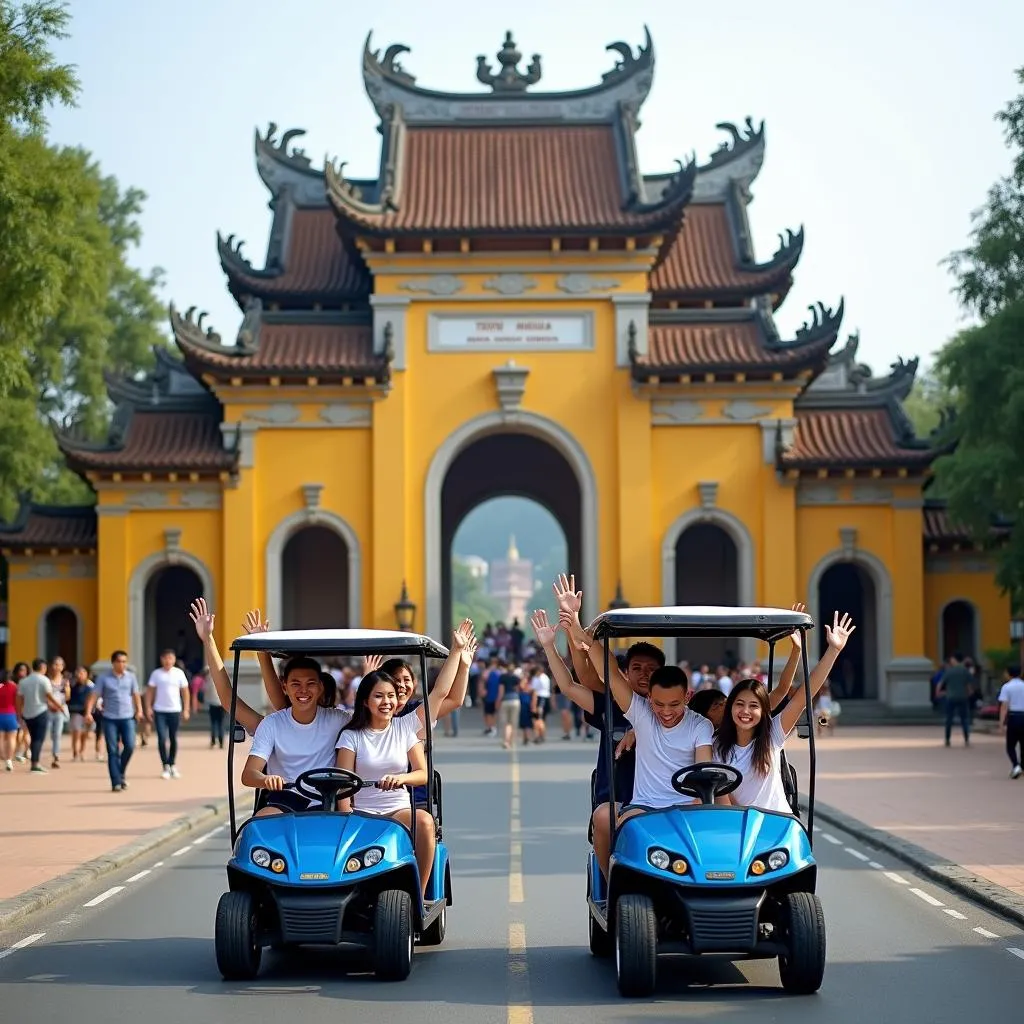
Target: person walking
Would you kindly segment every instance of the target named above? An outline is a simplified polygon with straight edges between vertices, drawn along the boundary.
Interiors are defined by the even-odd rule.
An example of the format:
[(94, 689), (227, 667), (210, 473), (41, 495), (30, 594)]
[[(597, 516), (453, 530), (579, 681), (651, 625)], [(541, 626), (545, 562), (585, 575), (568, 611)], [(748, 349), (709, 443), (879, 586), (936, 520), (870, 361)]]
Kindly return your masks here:
[(973, 678), (968, 668), (964, 664), (964, 655), (955, 652), (948, 658), (947, 665), (936, 691), (937, 696), (945, 699), (945, 746), (950, 747), (954, 715), (959, 717), (964, 737), (964, 746), (970, 746), (970, 729), (971, 723), (970, 700), (974, 684)]
[(93, 688), (88, 669), (85, 665), (78, 665), (75, 670), (69, 690), (68, 709), (70, 713), (72, 760), (85, 760), (85, 749), (89, 736), (89, 732), (85, 724), (85, 713), (88, 697)]
[(103, 730), (107, 753), (108, 770), (113, 792), (120, 792), (128, 788), (125, 772), (134, 750), (136, 735), (136, 723), (144, 718), (139, 687), (135, 674), (127, 669), (128, 655), (124, 650), (115, 650), (111, 656), (111, 671), (98, 676), (87, 704), (86, 723), (93, 720), (92, 710), (100, 699), (103, 703)]
[(1021, 665), (1012, 663), (1006, 670), (1007, 678), (1000, 690), (998, 698), (1000, 728), (1005, 731), (1006, 750), (1012, 766), (1010, 774), (1011, 779), (1019, 779), (1024, 772), (1022, 765), (1024, 758), (1024, 681), (1021, 677)]
[(59, 706), (59, 711), (50, 710), (47, 714), (47, 727), (51, 745), (52, 760), (51, 768), (59, 769), (62, 738), (65, 726), (70, 717), (68, 706), (70, 690), (65, 674), (65, 663), (61, 655), (56, 655), (50, 663), (48, 674), (50, 680), (52, 696)]
[(180, 722), (189, 720), (191, 707), (191, 694), (189, 681), (182, 669), (176, 666), (176, 655), (173, 649), (165, 649), (160, 656), (160, 668), (154, 670), (149, 676), (145, 701), (147, 721), (155, 722), (163, 779), (181, 778), (176, 763), (178, 745), (177, 736)]
[(213, 684), (209, 666), (204, 666), (202, 696), (209, 715), (210, 735), (210, 747), (219, 746), (222, 750), (224, 747), (224, 731), (225, 711), (217, 689)]
[(61, 707), (53, 697), (50, 680), (46, 676), (47, 663), (40, 658), (32, 662), (32, 671), (19, 682), (16, 700), (18, 714), (28, 733), (30, 744), (30, 771), (34, 773), (46, 773), (40, 763), (40, 759), (48, 728), (48, 711), (59, 712)]
[(13, 680), (10, 673), (5, 669), (0, 672), (0, 757), (4, 762), (5, 770), (9, 772), (13, 771), (13, 762), (19, 725), (17, 710), (17, 685)]

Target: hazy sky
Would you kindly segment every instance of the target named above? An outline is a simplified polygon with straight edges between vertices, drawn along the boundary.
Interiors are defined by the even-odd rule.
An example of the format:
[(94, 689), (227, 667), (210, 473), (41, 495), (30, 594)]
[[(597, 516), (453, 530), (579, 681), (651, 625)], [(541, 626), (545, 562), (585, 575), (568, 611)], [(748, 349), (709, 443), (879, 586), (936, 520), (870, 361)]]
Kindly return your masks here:
[(356, 5), (336, 0), (174, 0), (73, 0), (72, 37), (59, 47), (60, 58), (78, 65), (84, 91), (79, 108), (53, 113), (52, 137), (91, 148), (107, 172), (148, 192), (139, 264), (166, 268), (166, 300), (207, 309), (222, 336), (233, 339), (240, 317), (223, 283), (215, 246), (216, 229), (246, 239), (246, 256), (261, 267), (270, 223), (266, 191), (256, 175), (252, 146), (255, 126), (306, 127), (305, 149), (318, 166), (326, 153), (347, 160), (351, 176), (375, 175), (381, 138), (361, 81), (362, 40), (372, 28), (375, 47), (401, 41), (413, 48), (402, 61), (423, 87), (476, 92), (475, 55), (494, 55), (509, 28), (524, 53), (543, 55), (543, 88), (561, 90), (595, 85), (616, 59), (603, 48), (615, 39), (640, 44), (645, 21), (652, 31), (657, 58), (654, 87), (642, 114), (639, 148), (644, 171), (668, 170), (694, 152), (703, 162), (722, 140), (716, 121), (766, 120), (767, 154), (750, 212), (758, 259), (772, 255), (778, 232), (804, 224), (808, 236), (794, 287), (777, 320), (784, 336), (791, 336), (811, 302), (847, 300), (846, 330), (861, 329), (861, 355), (880, 372), (899, 355), (928, 357), (962, 322), (941, 259), (966, 241), (971, 212), (1010, 163), (994, 115), (1016, 91), (1013, 69), (1024, 62), (1024, 5), (1006, 0), (892, 0), (689, 3), (684, 0), (483, 3), (478, 0), (393, 1)]

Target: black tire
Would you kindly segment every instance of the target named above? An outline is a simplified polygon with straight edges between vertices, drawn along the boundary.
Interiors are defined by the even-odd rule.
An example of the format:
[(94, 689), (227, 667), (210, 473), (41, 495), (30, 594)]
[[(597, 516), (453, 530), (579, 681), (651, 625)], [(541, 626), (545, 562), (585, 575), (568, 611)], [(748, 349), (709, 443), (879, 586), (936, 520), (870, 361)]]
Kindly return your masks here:
[(262, 959), (262, 946), (260, 940), (257, 904), (252, 894), (241, 891), (233, 891), (222, 894), (217, 907), (215, 925), (215, 945), (217, 965), (224, 979), (231, 981), (252, 980), (257, 976)]
[(826, 932), (824, 915), (820, 901), (816, 895), (804, 892), (794, 892), (786, 895), (781, 902), (781, 920), (789, 953), (779, 957), (779, 970), (783, 989), (794, 994), (812, 994), (820, 989), (823, 979), (826, 957)]
[(614, 944), (618, 987), (621, 995), (627, 997), (646, 997), (653, 993), (656, 985), (657, 963), (657, 922), (652, 899), (643, 895), (626, 895), (619, 898), (615, 908), (615, 937)]
[(613, 942), (608, 932), (601, 928), (592, 913), (588, 913), (589, 923), (589, 941), (591, 954), (599, 958), (609, 958), (613, 952)]
[(374, 951), (373, 962), (375, 975), (382, 980), (399, 981), (407, 978), (411, 970), (413, 943), (412, 903), (409, 894), (402, 890), (386, 890), (379, 895), (374, 915)]
[(445, 899), (441, 913), (420, 935), (419, 944), (423, 946), (436, 946), (443, 943), (446, 933), (447, 900)]

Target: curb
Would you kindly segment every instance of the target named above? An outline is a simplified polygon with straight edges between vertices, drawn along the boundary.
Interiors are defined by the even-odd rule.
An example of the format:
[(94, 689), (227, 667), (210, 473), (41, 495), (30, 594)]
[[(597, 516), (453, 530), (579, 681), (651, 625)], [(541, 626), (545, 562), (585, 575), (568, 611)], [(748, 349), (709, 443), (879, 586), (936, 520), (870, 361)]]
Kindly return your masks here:
[(16, 896), (0, 901), (0, 934), (14, 924), (74, 893), (90, 882), (102, 877), (146, 855), (165, 843), (226, 814), (229, 804), (227, 798), (202, 805), (190, 813), (145, 833), (138, 838), (79, 866), (63, 876), (39, 884)]
[(980, 877), (967, 869), (902, 838), (869, 825), (828, 805), (815, 800), (815, 820), (819, 819), (858, 837), (869, 845), (886, 852), (905, 862), (930, 879), (1019, 926), (1024, 928), (1024, 898), (1004, 887)]

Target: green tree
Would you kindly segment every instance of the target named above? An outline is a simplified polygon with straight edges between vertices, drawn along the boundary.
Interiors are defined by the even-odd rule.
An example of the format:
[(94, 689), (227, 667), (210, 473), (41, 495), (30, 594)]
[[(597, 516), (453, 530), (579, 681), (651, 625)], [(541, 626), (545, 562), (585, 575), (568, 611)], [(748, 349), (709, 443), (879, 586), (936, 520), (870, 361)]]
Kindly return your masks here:
[(103, 371), (134, 373), (151, 365), (153, 345), (165, 343), (159, 327), (163, 312), (155, 296), (162, 272), (141, 273), (127, 262), (140, 237), (139, 218), (145, 194), (136, 189), (121, 190), (115, 177), (105, 176), (84, 149), (51, 146), (45, 139), (44, 106), (73, 100), (78, 88), (71, 71), (55, 64), (47, 45), (63, 36), (68, 14), (53, 1), (20, 5), (0, 1), (0, 518), (10, 518), (21, 494), (55, 502), (90, 501), (91, 491), (62, 465), (52, 428), (73, 428), (86, 438), (101, 438), (110, 423)]
[(484, 624), (497, 622), (505, 616), (500, 604), (485, 591), (480, 580), (474, 575), (466, 564), (453, 558), (452, 563), (452, 609), (453, 621), (457, 622), (467, 617), (473, 620), (478, 630), (482, 631)]
[(927, 437), (939, 428), (945, 411), (951, 405), (951, 397), (934, 374), (926, 373), (918, 376), (914, 383), (911, 393), (903, 403), (903, 407), (915, 429), (918, 437)]
[[(937, 483), (947, 498), (953, 518), (967, 526), (980, 541), (990, 544), (989, 529), (994, 518), (1004, 514), (1019, 520), (1024, 511), (1024, 71), (1016, 72), (1023, 91), (998, 114), (1012, 158), (1010, 173), (991, 186), (985, 205), (974, 213), (969, 246), (949, 257), (962, 306), (979, 321), (959, 334), (944, 347), (937, 360), (938, 381), (954, 396), (957, 414), (947, 433), (957, 448), (936, 462)], [(998, 582), (1009, 592), (1016, 608), (1024, 608), (1024, 532), (1015, 527), (1007, 541), (998, 547)]]

